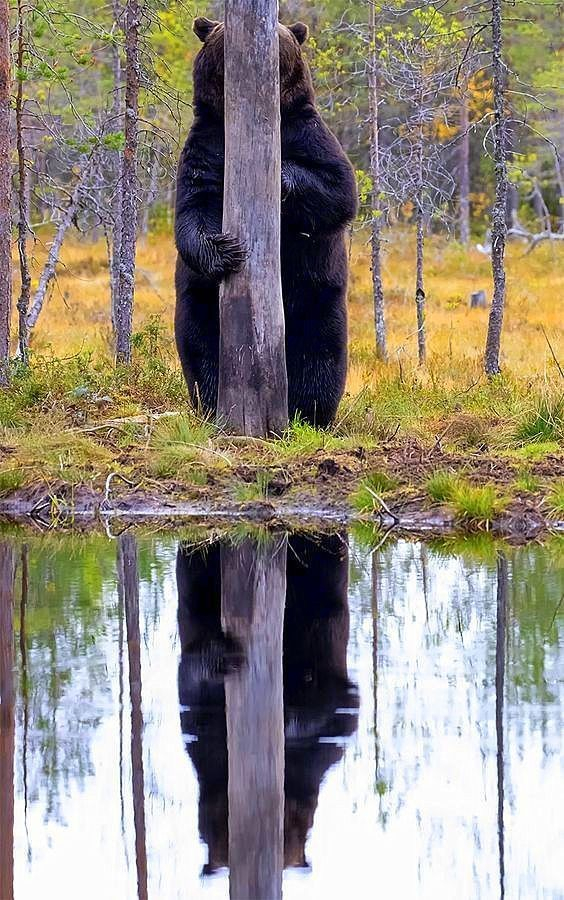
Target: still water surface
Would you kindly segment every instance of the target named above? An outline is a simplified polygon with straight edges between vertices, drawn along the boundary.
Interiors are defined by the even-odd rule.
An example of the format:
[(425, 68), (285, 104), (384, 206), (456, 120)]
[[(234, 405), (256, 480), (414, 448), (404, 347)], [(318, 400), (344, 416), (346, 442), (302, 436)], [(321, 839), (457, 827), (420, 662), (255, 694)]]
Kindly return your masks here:
[(129, 533), (115, 542), (100, 536), (0, 540), (0, 898), (159, 898), (236, 898), (370, 898), (564, 898), (564, 764), (562, 744), (564, 689), (564, 576), (562, 543), (499, 551), (487, 544), (429, 545), (399, 540), (373, 552), (355, 535), (275, 537), (273, 541), (222, 543), (202, 535), (191, 541)]

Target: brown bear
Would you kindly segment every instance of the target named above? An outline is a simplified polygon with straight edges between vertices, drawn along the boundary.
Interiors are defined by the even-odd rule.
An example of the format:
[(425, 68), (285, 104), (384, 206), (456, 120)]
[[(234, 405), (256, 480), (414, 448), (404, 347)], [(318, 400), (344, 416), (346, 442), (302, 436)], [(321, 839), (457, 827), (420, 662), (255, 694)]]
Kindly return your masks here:
[[(356, 188), (354, 172), (337, 139), (326, 126), (316, 108), (311, 74), (301, 49), (309, 30), (300, 22), (287, 28), (279, 25), (280, 56), (282, 183), (281, 242), (282, 289), (285, 315), (289, 413), (317, 426), (326, 426), (333, 420), (345, 386), (347, 359), (347, 325), (346, 298), (348, 261), (345, 244), (345, 230), (356, 214)], [(175, 231), (177, 251), (175, 332), (178, 351), (193, 403), (214, 415), (217, 401), (219, 336), (219, 288), (220, 280), (243, 265), (246, 251), (236, 235), (222, 233), (224, 158), (224, 26), (201, 17), (195, 21), (194, 30), (203, 43), (194, 63), (194, 120), (178, 165)]]

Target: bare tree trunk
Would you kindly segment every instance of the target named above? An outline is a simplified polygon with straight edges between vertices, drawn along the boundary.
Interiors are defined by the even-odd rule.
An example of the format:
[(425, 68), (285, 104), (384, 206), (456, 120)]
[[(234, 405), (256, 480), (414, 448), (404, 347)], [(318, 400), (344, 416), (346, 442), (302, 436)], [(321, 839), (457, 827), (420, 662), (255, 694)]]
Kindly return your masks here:
[(125, 46), (126, 63), (125, 68), (126, 83), (125, 88), (125, 144), (122, 163), (121, 180), (121, 237), (119, 259), (119, 274), (117, 302), (114, 309), (116, 361), (118, 365), (129, 365), (131, 361), (131, 340), (134, 302), (136, 247), (138, 210), (138, 188), (137, 165), (140, 74), (140, 30), (142, 7), (138, 0), (126, 0), (124, 16)]
[(56, 232), (36, 290), (33, 297), (26, 320), (27, 332), (27, 339), (35, 326), (44, 304), (49, 287), (56, 273), (56, 269), (65, 235), (72, 224), (78, 207), (86, 171), (83, 171), (72, 192), (69, 203), (64, 212)]
[[(113, 160), (115, 172), (115, 182), (111, 205), (112, 213), (112, 234), (110, 271), (111, 293), (111, 314), (114, 339), (116, 334), (116, 320), (115, 311), (118, 303), (119, 287), (119, 269), (121, 250), (122, 216), (121, 154), (116, 152)], [(121, 50), (118, 43), (113, 41), (112, 49), (113, 100), (111, 114), (112, 124), (110, 129), (114, 132), (121, 132), (123, 123), (121, 95), (122, 81)], [(113, 0), (112, 7), (115, 27), (119, 30), (122, 12), (119, 0)]]
[(556, 181), (558, 189), (559, 203), (559, 212), (558, 219), (560, 232), (564, 232), (564, 171), (560, 154), (556, 146), (552, 144), (552, 149), (554, 161)]
[(122, 591), (125, 609), (129, 667), (129, 677), (131, 712), (131, 759), (133, 807), (138, 894), (139, 900), (147, 900), (148, 892), (144, 784), (143, 747), (142, 741), (143, 727), (139, 611), (139, 593), (137, 547), (135, 538), (130, 534), (120, 535), (118, 542), (118, 591)]
[(470, 205), (469, 201), (470, 183), (470, 144), (469, 111), (467, 84), (465, 84), (460, 103), (460, 122), (461, 138), (459, 148), (459, 234), (462, 245), (468, 245), (470, 240)]
[(371, 256), (376, 350), (379, 359), (387, 360), (387, 349), (384, 296), (383, 290), (381, 256), (381, 212), (380, 194), (381, 188), (379, 134), (379, 61), (377, 45), (377, 36), (375, 0), (369, 2), (369, 54), (368, 71), (370, 114), (370, 172), (372, 183), (371, 248)]
[(18, 353), (23, 363), (27, 366), (29, 344), (28, 337), (27, 318), (31, 295), (31, 275), (27, 250), (27, 239), (30, 229), (29, 197), (23, 126), (23, 119), (25, 102), (23, 96), (23, 74), (25, 62), (25, 46), (24, 13), (22, 0), (18, 0), (17, 9), (17, 58), (18, 74), (15, 110), (16, 114), (16, 137), (18, 161), (18, 250), (21, 284), (17, 305), (18, 313)]
[(284, 796), (284, 727), (282, 649), (284, 608), (286, 589), (286, 539), (281, 537), (265, 547), (248, 538), (236, 546), (221, 546), (222, 620), (224, 630), (240, 642), (246, 657), (246, 664), (239, 671), (227, 678), (225, 685), (228, 759), (230, 897), (234, 900), (249, 898), (278, 899), (282, 896)]
[(504, 693), (505, 667), (505, 644), (507, 613), (508, 572), (507, 558), (500, 553), (497, 564), (497, 612), (496, 635), (496, 675), (495, 679), (496, 725), (497, 764), (498, 824), (498, 841), (499, 863), (500, 898), (505, 897), (505, 862), (504, 857), (505, 843), (504, 820)]
[(12, 176), (10, 126), (11, 50), (9, 12), (9, 0), (0, 0), (0, 386), (7, 386), (9, 379), (10, 326), (12, 299), (11, 221), (11, 180)]
[(507, 180), (506, 139), (505, 87), (502, 35), (502, 0), (492, 0), (492, 52), (494, 107), (494, 158), (496, 193), (492, 219), (492, 269), (494, 288), (489, 320), (485, 354), (485, 370), (489, 377), (500, 373), (500, 350), (506, 292), (505, 267), (504, 263), (506, 239), (506, 217)]
[(14, 775), (15, 700), (13, 644), (14, 640), (13, 623), (13, 601), (14, 557), (13, 548), (3, 541), (0, 545), (0, 897), (4, 900), (13, 900), (14, 858)]
[(222, 286), (220, 302), (220, 333), (218, 419), (223, 426), (236, 433), (261, 437), (282, 433), (288, 422), (287, 389), (280, 259), (281, 170), (278, 17), (278, 0), (227, 0), (225, 24), (225, 174), (223, 231), (232, 234), (249, 247), (249, 256), (241, 272), (232, 274)]

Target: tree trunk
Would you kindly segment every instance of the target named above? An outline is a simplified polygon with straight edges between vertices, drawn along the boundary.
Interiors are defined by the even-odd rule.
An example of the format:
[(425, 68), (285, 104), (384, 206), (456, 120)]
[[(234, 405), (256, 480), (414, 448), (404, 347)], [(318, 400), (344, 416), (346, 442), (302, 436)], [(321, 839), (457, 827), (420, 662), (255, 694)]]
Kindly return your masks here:
[[(121, 250), (122, 216), (121, 158), (120, 152), (114, 152), (112, 162), (115, 175), (115, 183), (111, 202), (112, 222), (111, 258), (110, 263), (111, 303), (111, 315), (114, 340), (117, 332), (116, 317), (115, 311), (118, 303), (119, 287), (119, 269)], [(121, 99), (122, 77), (121, 54), (119, 43), (114, 39), (112, 46), (113, 100), (111, 114), (111, 131), (118, 134), (123, 129), (123, 115)], [(112, 6), (115, 29), (120, 29), (120, 22), (122, 13), (119, 0), (113, 0)]]
[(228, 770), (230, 897), (234, 900), (253, 898), (275, 900), (282, 897), (284, 797), (284, 727), (282, 650), (284, 609), (286, 589), (286, 539), (276, 535), (265, 548), (248, 538), (237, 546), (225, 545), (221, 546), (222, 628), (240, 642), (246, 657), (245, 666), (227, 678), (225, 688), (228, 755)]
[(558, 191), (559, 207), (558, 216), (559, 230), (564, 233), (564, 171), (560, 154), (556, 146), (552, 144), (552, 149), (554, 162), (556, 181)]
[(121, 237), (119, 259), (118, 295), (114, 310), (116, 364), (129, 365), (131, 361), (131, 341), (134, 299), (136, 246), (138, 211), (138, 190), (137, 167), (140, 72), (140, 50), (139, 43), (142, 8), (138, 0), (127, 0), (124, 15), (126, 69), (125, 102), (125, 140), (121, 176)]
[(249, 248), (249, 256), (241, 272), (232, 274), (222, 286), (220, 301), (220, 330), (218, 422), (232, 432), (260, 437), (282, 433), (288, 422), (287, 391), (280, 258), (281, 172), (278, 23), (278, 3), (274, 0), (227, 0), (225, 23), (225, 172), (223, 231), (232, 234)]
[(470, 205), (469, 201), (470, 183), (470, 145), (469, 112), (467, 85), (465, 84), (460, 103), (460, 123), (461, 137), (459, 149), (459, 230), (460, 242), (465, 245), (469, 245), (470, 237)]
[(31, 275), (27, 250), (27, 239), (30, 232), (30, 217), (28, 184), (23, 127), (23, 119), (25, 102), (23, 96), (23, 76), (25, 61), (24, 13), (22, 0), (18, 0), (17, 9), (17, 56), (18, 76), (15, 108), (16, 116), (16, 137), (18, 161), (18, 250), (21, 284), (17, 305), (18, 313), (18, 353), (23, 363), (27, 366), (29, 344), (28, 337), (27, 318), (31, 295)]
[(506, 139), (505, 88), (504, 67), (502, 52), (502, 0), (492, 0), (492, 52), (494, 107), (494, 158), (496, 193), (492, 221), (492, 251), (493, 297), (490, 311), (485, 356), (485, 370), (487, 375), (492, 376), (500, 373), (500, 350), (506, 292), (504, 263), (506, 239), (506, 208), (507, 186)]
[(424, 224), (423, 191), (424, 184), (423, 177), (423, 132), (422, 109), (423, 99), (420, 94), (418, 101), (418, 109), (419, 117), (417, 141), (415, 147), (417, 171), (416, 177), (417, 181), (417, 192), (415, 200), (416, 206), (416, 287), (415, 296), (417, 320), (418, 365), (424, 364), (426, 356), (425, 305), (424, 276)]
[(140, 652), (139, 597), (137, 549), (136, 541), (132, 534), (120, 535), (118, 542), (118, 590), (123, 598), (125, 610), (129, 668), (129, 677), (131, 712), (131, 760), (133, 807), (138, 896), (139, 900), (146, 900), (148, 895), (144, 784), (143, 747), (142, 741), (143, 731), (141, 663)]
[(379, 97), (379, 61), (377, 43), (375, 0), (369, 2), (369, 56), (368, 69), (370, 116), (370, 172), (372, 184), (371, 247), (371, 255), (374, 313), (375, 336), (377, 355), (382, 360), (387, 360), (387, 350), (385, 312), (381, 259), (381, 210), (380, 195), (381, 187), (380, 180), (379, 115), (378, 103)]
[(50, 248), (49, 253), (40, 277), (39, 283), (32, 300), (26, 320), (27, 332), (27, 339), (35, 326), (44, 304), (50, 284), (56, 273), (56, 269), (65, 236), (74, 219), (79, 203), (86, 171), (84, 170), (76, 184), (71, 195), (68, 205), (65, 210)]
[(10, 126), (11, 51), (9, 13), (9, 0), (0, 0), (0, 386), (7, 386), (9, 379), (10, 326), (12, 299), (11, 223), (11, 182), (12, 176)]
[(3, 541), (0, 545), (0, 897), (4, 900), (13, 900), (14, 862), (14, 763), (15, 713), (13, 603), (14, 555), (12, 547)]

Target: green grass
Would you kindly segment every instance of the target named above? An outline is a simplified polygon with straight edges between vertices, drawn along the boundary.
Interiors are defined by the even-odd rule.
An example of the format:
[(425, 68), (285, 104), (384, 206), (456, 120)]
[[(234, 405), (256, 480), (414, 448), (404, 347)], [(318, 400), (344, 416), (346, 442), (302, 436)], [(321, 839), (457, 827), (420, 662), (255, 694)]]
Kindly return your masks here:
[(556, 484), (548, 494), (548, 506), (552, 517), (563, 519), (564, 517), (564, 481), (559, 482), (561, 483)]
[(452, 500), (457, 489), (461, 483), (460, 478), (453, 473), (439, 470), (431, 475), (425, 483), (425, 489), (428, 495), (433, 501), (438, 503), (447, 502)]
[(397, 488), (397, 481), (385, 473), (381, 472), (375, 471), (364, 478), (357, 489), (352, 496), (351, 500), (355, 509), (362, 513), (370, 512), (380, 507), (379, 497), (384, 494)]
[(24, 473), (19, 469), (8, 470), (0, 471), (0, 497), (11, 493), (21, 487), (25, 481)]
[(213, 459), (214, 463), (226, 463), (227, 458), (212, 447), (211, 440), (216, 431), (215, 427), (210, 421), (190, 415), (180, 415), (161, 419), (155, 427), (150, 439), (150, 448), (152, 452), (150, 467), (152, 474), (158, 477), (179, 477), (193, 484), (205, 484), (205, 474), (197, 467)]
[(524, 444), (531, 443), (547, 443), (551, 442), (560, 443), (564, 440), (564, 400), (563, 396), (551, 397), (542, 397), (534, 406), (532, 410), (525, 415), (515, 431), (515, 437), (517, 441)]
[(255, 481), (237, 484), (234, 489), (234, 497), (237, 501), (242, 503), (247, 502), (253, 502), (267, 500), (269, 493), (270, 478), (267, 472), (261, 471), (256, 473)]
[(541, 488), (542, 484), (541, 480), (528, 470), (522, 470), (514, 482), (514, 488), (520, 492), (537, 493)]
[(476, 486), (461, 481), (452, 497), (452, 504), (458, 521), (471, 528), (488, 529), (496, 514), (502, 510), (504, 503), (493, 485)]

